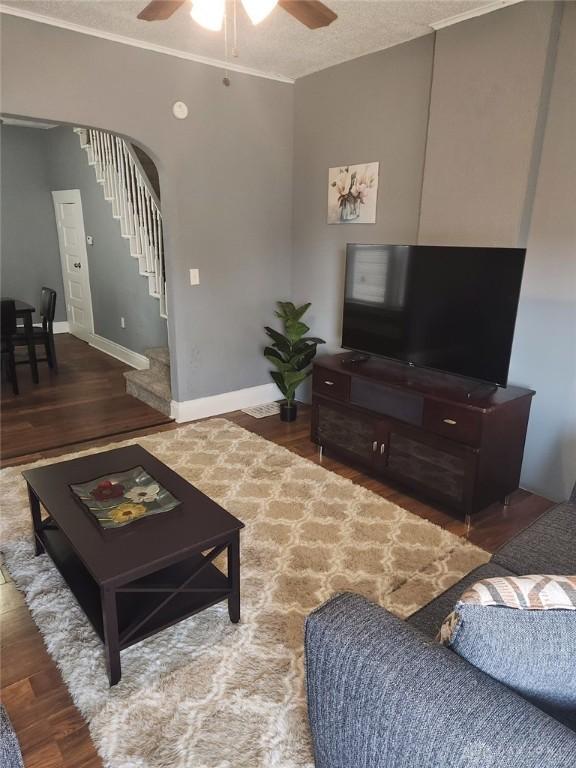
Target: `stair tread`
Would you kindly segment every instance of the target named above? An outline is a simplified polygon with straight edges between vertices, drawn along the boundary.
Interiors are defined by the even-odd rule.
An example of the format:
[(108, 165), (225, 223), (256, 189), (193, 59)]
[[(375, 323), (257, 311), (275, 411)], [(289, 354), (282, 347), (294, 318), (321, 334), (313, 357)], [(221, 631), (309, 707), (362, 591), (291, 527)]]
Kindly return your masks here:
[(146, 349), (144, 353), (147, 358), (155, 360), (162, 363), (167, 366), (170, 366), (170, 358), (169, 349), (166, 347), (158, 347)]
[(158, 378), (157, 373), (151, 370), (134, 370), (123, 373), (126, 380), (137, 385), (150, 392), (160, 399), (167, 403), (171, 403), (171, 391), (169, 382)]

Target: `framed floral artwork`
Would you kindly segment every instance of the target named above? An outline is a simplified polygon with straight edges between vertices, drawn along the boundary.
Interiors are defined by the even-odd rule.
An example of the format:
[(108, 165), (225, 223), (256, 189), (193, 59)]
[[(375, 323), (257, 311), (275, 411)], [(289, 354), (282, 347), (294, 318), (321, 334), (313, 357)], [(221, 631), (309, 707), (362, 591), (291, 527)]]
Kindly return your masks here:
[(329, 169), (328, 186), (328, 224), (350, 224), (375, 223), (379, 172), (379, 161), (365, 164), (333, 167)]
[(72, 493), (93, 516), (103, 529), (118, 528), (137, 520), (174, 509), (181, 503), (168, 491), (164, 488), (140, 465), (129, 470), (97, 478), (88, 482), (69, 486)]

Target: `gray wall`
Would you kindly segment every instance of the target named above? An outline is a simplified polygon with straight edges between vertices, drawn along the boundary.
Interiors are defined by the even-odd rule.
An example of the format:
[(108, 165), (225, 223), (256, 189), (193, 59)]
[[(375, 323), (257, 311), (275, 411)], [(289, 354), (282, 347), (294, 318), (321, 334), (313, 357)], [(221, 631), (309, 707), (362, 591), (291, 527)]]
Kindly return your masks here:
[[(419, 208), (425, 150), (434, 37), (429, 36), (325, 70), (298, 80), (295, 85), (294, 204), (293, 294), (296, 300), (313, 302), (308, 317), (314, 333), (327, 341), (327, 349), (337, 349), (340, 343), (345, 247), (347, 242), (414, 242), (417, 237)], [(376, 225), (326, 224), (328, 167), (379, 161), (379, 183)]]
[(511, 379), (534, 388), (537, 392), (533, 405), (523, 468), (523, 485), (554, 498), (566, 498), (576, 479), (576, 89), (576, 4), (568, 3), (564, 9), (558, 53), (528, 242), (527, 257), (511, 367)]
[[(263, 79), (233, 74), (231, 88), (222, 87), (222, 70), (4, 15), (2, 22), (2, 109), (7, 113), (106, 129), (137, 139), (149, 152), (159, 168), (166, 236), (170, 344), (174, 349), (173, 396), (180, 401), (269, 382), (268, 368), (261, 354), (262, 328), (272, 317), (274, 300), (290, 294), (293, 86)], [(188, 119), (180, 122), (171, 115), (171, 105), (183, 99), (191, 109)], [(201, 284), (191, 288), (188, 273), (190, 267), (199, 267)]]
[[(143, 353), (147, 347), (163, 346), (167, 344), (166, 321), (160, 317), (159, 301), (148, 294), (148, 280), (138, 274), (138, 261), (130, 256), (129, 240), (121, 238), (120, 222), (113, 218), (111, 205), (104, 197), (102, 186), (97, 183), (93, 167), (89, 166), (86, 153), (80, 146), (79, 139), (70, 126), (62, 126), (49, 131), (47, 156), (49, 181), (52, 190), (80, 189), (86, 234), (94, 236), (94, 245), (87, 247), (95, 333), (136, 352)], [(121, 328), (121, 317), (125, 317), (125, 328)]]
[(526, 195), (546, 63), (554, 3), (530, 2), (514, 6), (440, 30), (436, 37), (433, 83), (419, 237), (420, 243), (437, 244), (517, 246)]
[(1, 140), (0, 175), (1, 226), (0, 255), (0, 288), (2, 295), (20, 299), (38, 307), (41, 288), (45, 286), (54, 288), (57, 292), (56, 320), (66, 320), (59, 247), (46, 160), (50, 130), (44, 130), (4, 125), (0, 129)]

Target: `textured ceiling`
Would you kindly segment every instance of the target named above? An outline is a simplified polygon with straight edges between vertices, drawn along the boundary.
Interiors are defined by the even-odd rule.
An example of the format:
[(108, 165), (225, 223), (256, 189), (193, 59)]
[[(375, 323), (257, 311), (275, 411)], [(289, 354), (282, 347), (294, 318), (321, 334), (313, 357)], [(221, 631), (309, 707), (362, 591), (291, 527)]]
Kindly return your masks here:
[[(338, 19), (327, 28), (310, 31), (279, 8), (257, 27), (252, 26), (240, 8), (238, 12), (238, 58), (233, 60), (238, 64), (271, 75), (278, 75), (294, 79), (325, 68), (429, 33), (431, 24), (471, 10), (493, 5), (493, 0), (324, 0), (338, 15)], [(203, 30), (189, 17), (189, 6), (183, 6), (167, 21), (153, 23), (138, 20), (136, 16), (148, 0), (4, 0), (3, 5), (58, 20), (162, 46), (186, 53), (220, 60), (224, 59), (224, 34)]]

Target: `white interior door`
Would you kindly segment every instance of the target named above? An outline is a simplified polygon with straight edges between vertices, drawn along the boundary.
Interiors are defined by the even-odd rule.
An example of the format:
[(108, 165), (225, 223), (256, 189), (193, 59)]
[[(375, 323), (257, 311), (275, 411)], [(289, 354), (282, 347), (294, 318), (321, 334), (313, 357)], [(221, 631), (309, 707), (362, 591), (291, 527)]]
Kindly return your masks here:
[(70, 333), (88, 342), (94, 330), (85, 233), (80, 190), (52, 191), (59, 242), (66, 306)]

